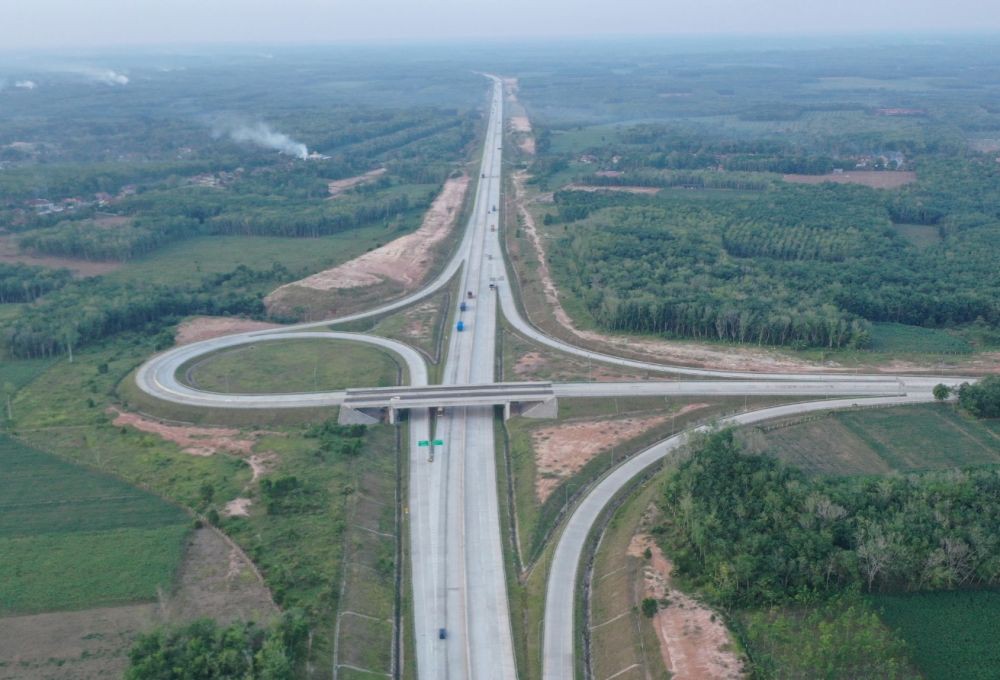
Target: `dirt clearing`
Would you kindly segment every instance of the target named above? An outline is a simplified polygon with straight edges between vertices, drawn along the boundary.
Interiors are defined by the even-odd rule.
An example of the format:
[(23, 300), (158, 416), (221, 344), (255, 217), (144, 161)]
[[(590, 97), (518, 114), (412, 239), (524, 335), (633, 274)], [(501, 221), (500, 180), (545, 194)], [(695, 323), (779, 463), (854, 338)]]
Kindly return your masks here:
[(644, 597), (667, 602), (652, 619), (660, 644), (660, 652), (673, 680), (724, 680), (744, 678), (742, 657), (736, 652), (727, 629), (715, 612), (688, 595), (672, 587), (671, 576), (673, 567), (649, 534), (639, 533), (632, 538), (627, 554), (645, 560), (645, 551), (649, 549), (651, 556), (643, 568)]
[(264, 300), (270, 309), (277, 305), (295, 289), (306, 289), (324, 291), (372, 286), (388, 280), (400, 284), (408, 291), (420, 284), (428, 272), (432, 263), (434, 250), (450, 233), (460, 212), (469, 181), (469, 176), (448, 179), (426, 214), (420, 227), (415, 231), (336, 267), (279, 287)]
[(591, 185), (572, 183), (564, 186), (564, 190), (592, 192), (605, 192), (603, 191), (625, 193), (641, 195), (654, 195), (660, 193), (660, 188), (654, 187), (630, 186), (611, 186)]
[(79, 278), (102, 275), (117, 270), (123, 265), (119, 262), (89, 261), (80, 259), (48, 256), (38, 256), (20, 252), (14, 237), (9, 235), (0, 237), (0, 262), (9, 263), (19, 263), (56, 269), (68, 269)]
[(784, 181), (791, 183), (815, 185), (830, 182), (842, 184), (857, 184), (879, 189), (894, 189), (916, 181), (917, 177), (916, 172), (904, 171), (850, 171), (852, 172), (834, 173), (819, 175), (787, 174), (782, 177)]
[(112, 424), (119, 427), (128, 426), (147, 433), (154, 434), (181, 447), (182, 451), (191, 455), (202, 456), (210, 456), (220, 452), (246, 457), (256, 479), (267, 468), (268, 454), (250, 454), (259, 437), (268, 433), (255, 431), (244, 434), (238, 429), (226, 428), (170, 425), (135, 414), (109, 409), (109, 413), (116, 414)]
[(128, 651), (137, 635), (163, 623), (182, 623), (202, 617), (211, 617), (225, 624), (237, 620), (265, 621), (279, 613), (270, 594), (246, 556), (216, 530), (204, 528), (193, 532), (179, 575), (176, 593), (163, 596), (160, 602), (73, 611), (0, 618), (0, 680), (96, 680), (121, 676), (127, 665)]
[(328, 182), (328, 187), (329, 195), (328, 200), (333, 199), (351, 189), (355, 187), (375, 180), (386, 172), (386, 168), (381, 168), (367, 172), (361, 175)]
[(536, 464), (535, 492), (539, 502), (544, 502), (562, 481), (578, 472), (585, 464), (602, 452), (610, 451), (614, 445), (633, 438), (667, 421), (670, 415), (658, 415), (644, 418), (632, 417), (608, 420), (572, 422), (534, 430), (531, 435)]
[(208, 339), (250, 331), (264, 330), (281, 327), (280, 324), (269, 323), (245, 319), (221, 317), (199, 316), (184, 321), (178, 326), (175, 337), (176, 345), (183, 345)]

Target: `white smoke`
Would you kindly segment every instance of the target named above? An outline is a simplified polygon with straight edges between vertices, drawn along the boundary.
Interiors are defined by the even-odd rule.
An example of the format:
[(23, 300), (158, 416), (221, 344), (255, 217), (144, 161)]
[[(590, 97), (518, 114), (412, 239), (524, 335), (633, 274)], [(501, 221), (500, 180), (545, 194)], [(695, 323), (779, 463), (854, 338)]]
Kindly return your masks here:
[(217, 133), (221, 132), (226, 134), (233, 140), (239, 142), (249, 142), (265, 148), (273, 149), (285, 154), (304, 160), (308, 157), (308, 150), (305, 144), (295, 141), (287, 135), (273, 130), (263, 122), (252, 125), (240, 124), (225, 126), (220, 131), (217, 127)]
[(20, 80), (15, 82), (15, 87), (17, 88), (31, 90), (36, 89), (37, 85), (34, 81), (30, 80)]
[(88, 80), (110, 86), (123, 86), (129, 84), (129, 77), (112, 69), (96, 67), (78, 64), (70, 64), (54, 66), (51, 70), (80, 75)]

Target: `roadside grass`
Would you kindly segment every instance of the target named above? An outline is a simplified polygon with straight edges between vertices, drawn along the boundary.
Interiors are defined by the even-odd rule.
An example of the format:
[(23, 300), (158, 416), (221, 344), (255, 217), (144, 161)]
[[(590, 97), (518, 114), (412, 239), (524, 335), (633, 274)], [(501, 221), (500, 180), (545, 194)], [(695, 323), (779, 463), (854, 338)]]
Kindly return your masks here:
[(989, 427), (990, 423), (965, 417), (950, 404), (921, 404), (886, 408), (836, 412), (819, 418), (781, 422), (752, 430), (762, 434), (763, 441), (756, 444), (785, 462), (815, 474), (880, 474), (953, 468), (971, 465), (1000, 465), (1000, 432)]
[(393, 355), (381, 349), (355, 342), (314, 339), (310, 340), (278, 340), (245, 345), (219, 351), (197, 359), (179, 369), (183, 381), (201, 390), (233, 394), (301, 393), (340, 390), (350, 387), (382, 387), (395, 385), (399, 368)]
[(913, 593), (893, 595), (881, 594), (869, 598), (884, 622), (898, 634), (906, 644), (913, 663), (927, 680), (985, 680), (997, 677), (997, 670), (1000, 666), (1000, 647), (996, 644), (1000, 636), (1000, 592), (992, 590)]
[(0, 614), (36, 612), (155, 600), (158, 589), (168, 590), (182, 558), (186, 536), (190, 528), (190, 518), (183, 510), (152, 494), (113, 478), (57, 458), (0, 434)]
[(498, 346), (502, 354), (502, 380), (509, 381), (538, 380), (564, 382), (666, 380), (672, 378), (669, 374), (662, 372), (637, 370), (582, 358), (539, 345), (527, 339), (512, 329), (506, 321), (500, 321), (498, 333)]
[(643, 559), (628, 554), (628, 546), (639, 527), (642, 516), (660, 488), (659, 484), (646, 484), (630, 496), (613, 514), (603, 534), (594, 559), (590, 601), (591, 651), (594, 676), (600, 678), (616, 677), (627, 678), (663, 677), (666, 672), (659, 649), (659, 642), (649, 620), (639, 612), (639, 607), (643, 591)]
[(293, 409), (245, 409), (205, 408), (170, 402), (153, 397), (140, 390), (135, 382), (135, 371), (130, 371), (115, 388), (115, 395), (124, 408), (161, 420), (182, 424), (210, 425), (232, 427), (277, 427), (319, 422), (336, 415), (337, 407), (324, 407)]
[(357, 672), (361, 669), (386, 676), (393, 672), (396, 594), (396, 475), (399, 456), (396, 446), (396, 428), (379, 428), (379, 439), (389, 436), (393, 441), (380, 441), (379, 450), (358, 460), (356, 474), (356, 492), (349, 496), (344, 543), (344, 567), (341, 585), (342, 596), (337, 615), (337, 630), (335, 670), (339, 678), (344, 670)]
[(458, 280), (457, 275), (454, 280), (440, 291), (417, 303), (395, 313), (379, 319), (369, 332), (376, 335), (400, 341), (417, 349), (424, 354), (430, 364), (430, 370), (441, 364), (443, 358), (444, 344), (448, 331), (447, 323), (450, 316), (452, 301), (456, 298)]

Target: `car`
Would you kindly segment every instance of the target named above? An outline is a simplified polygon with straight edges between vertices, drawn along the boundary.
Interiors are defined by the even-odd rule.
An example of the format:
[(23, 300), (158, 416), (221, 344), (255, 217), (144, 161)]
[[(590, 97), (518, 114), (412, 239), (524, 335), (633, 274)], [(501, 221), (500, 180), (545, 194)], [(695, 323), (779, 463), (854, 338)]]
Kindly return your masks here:
[(440, 640), (445, 640), (447, 637), (447, 632), (445, 628), (440, 628), (438, 632), (438, 636)]

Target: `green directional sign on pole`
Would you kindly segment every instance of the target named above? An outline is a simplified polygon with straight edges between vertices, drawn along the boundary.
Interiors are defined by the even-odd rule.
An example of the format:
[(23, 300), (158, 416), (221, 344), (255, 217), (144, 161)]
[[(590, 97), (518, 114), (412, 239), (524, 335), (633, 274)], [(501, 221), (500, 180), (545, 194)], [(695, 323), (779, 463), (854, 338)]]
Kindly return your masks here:
[(428, 447), (431, 443), (427, 440), (419, 440), (417, 443), (418, 447)]
[(436, 439), (432, 441), (435, 446), (441, 446), (444, 444), (443, 440), (438, 439)]

